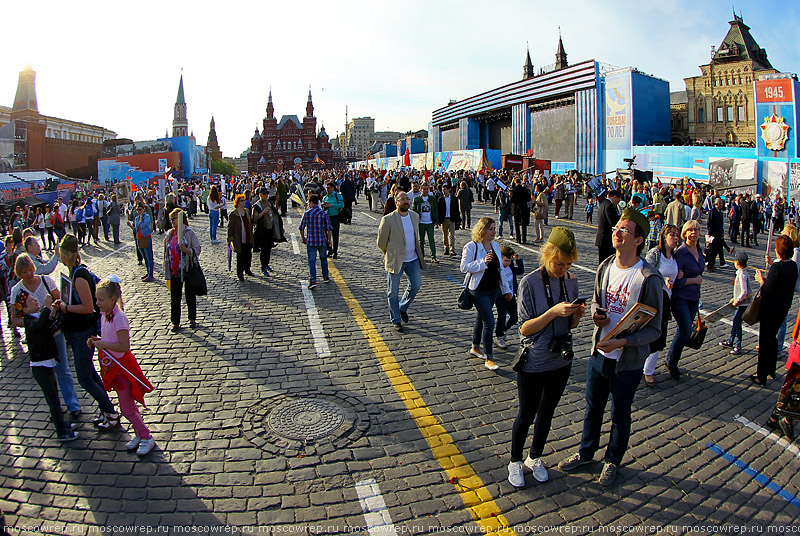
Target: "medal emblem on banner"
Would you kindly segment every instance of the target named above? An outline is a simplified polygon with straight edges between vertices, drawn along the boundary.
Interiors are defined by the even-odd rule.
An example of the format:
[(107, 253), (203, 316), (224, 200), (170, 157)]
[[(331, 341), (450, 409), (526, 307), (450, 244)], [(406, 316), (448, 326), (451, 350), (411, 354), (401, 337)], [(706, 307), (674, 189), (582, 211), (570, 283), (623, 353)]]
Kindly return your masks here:
[(783, 150), (788, 137), (789, 126), (785, 124), (784, 117), (774, 114), (764, 118), (764, 122), (760, 126), (762, 132), (761, 136), (765, 143), (767, 149), (773, 151)]
[(112, 360), (109, 356), (104, 350), (99, 353), (99, 360), (101, 367), (101, 376), (104, 377), (112, 366), (114, 362)]

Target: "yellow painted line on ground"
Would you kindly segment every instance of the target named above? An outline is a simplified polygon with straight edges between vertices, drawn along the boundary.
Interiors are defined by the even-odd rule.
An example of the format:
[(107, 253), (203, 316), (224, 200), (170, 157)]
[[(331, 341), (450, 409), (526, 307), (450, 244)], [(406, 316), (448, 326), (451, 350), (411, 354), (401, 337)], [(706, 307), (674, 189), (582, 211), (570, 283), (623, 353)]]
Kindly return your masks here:
[(483, 534), (490, 534), (498, 532), (508, 535), (511, 531), (510, 526), (483, 482), (466, 460), (452, 438), (446, 431), (441, 422), (428, 408), (425, 402), (410, 380), (404, 373), (400, 365), (354, 296), (342, 276), (333, 263), (329, 263), (329, 270), (352, 314), (379, 361), (384, 372), (406, 407), (429, 446), (435, 459), (446, 473), (462, 500), (464, 504)]

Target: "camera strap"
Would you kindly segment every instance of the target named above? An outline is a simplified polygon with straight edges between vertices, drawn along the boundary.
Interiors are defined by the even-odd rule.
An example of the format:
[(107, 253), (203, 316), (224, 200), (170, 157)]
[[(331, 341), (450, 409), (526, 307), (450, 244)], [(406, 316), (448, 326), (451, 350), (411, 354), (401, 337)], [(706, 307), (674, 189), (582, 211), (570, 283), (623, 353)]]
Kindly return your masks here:
[[(552, 289), (550, 283), (549, 276), (546, 271), (546, 270), (543, 266), (540, 271), (541, 273), (544, 288), (547, 301), (550, 308), (552, 308), (555, 304), (553, 297)], [(567, 301), (567, 293), (565, 281), (565, 277), (561, 277), (559, 280), (561, 288), (561, 294), (559, 302)]]
[[(552, 288), (550, 284), (549, 276), (544, 266), (542, 266), (541, 270), (540, 270), (545, 291), (545, 295), (550, 308), (554, 307), (555, 303), (553, 297)], [(567, 291), (564, 277), (559, 278), (561, 293), (559, 303), (568, 301), (567, 295)], [(555, 329), (554, 322), (551, 322), (550, 325), (555, 337)], [(567, 318), (570, 326), (572, 319), (572, 314)]]

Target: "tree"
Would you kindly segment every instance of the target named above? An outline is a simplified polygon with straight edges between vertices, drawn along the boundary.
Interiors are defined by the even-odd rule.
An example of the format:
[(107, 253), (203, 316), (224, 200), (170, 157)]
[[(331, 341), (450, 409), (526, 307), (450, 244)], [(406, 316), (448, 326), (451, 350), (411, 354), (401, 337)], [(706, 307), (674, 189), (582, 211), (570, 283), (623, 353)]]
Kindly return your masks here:
[(213, 160), (211, 166), (211, 172), (217, 174), (222, 174), (228, 176), (235, 176), (240, 174), (233, 164), (222, 160)]

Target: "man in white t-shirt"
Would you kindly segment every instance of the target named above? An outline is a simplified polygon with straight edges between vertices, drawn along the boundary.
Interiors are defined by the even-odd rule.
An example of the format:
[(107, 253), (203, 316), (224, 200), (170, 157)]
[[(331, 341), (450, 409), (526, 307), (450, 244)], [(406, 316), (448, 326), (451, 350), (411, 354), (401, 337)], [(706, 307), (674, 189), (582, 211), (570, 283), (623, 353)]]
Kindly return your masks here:
[[(420, 270), (425, 268), (418, 232), (420, 219), (418, 214), (410, 210), (410, 202), (408, 194), (400, 190), (395, 196), (396, 210), (382, 217), (379, 225), (377, 245), (384, 254), (384, 264), (387, 275), (388, 288), (387, 293), (390, 312), (390, 318), (395, 330), (401, 334), (404, 330), (402, 322), (409, 322), (408, 308), (422, 285)], [(407, 276), (408, 284), (402, 298), (398, 300), (400, 280), (404, 272)]]
[[(650, 344), (658, 338), (661, 332), (662, 280), (657, 270), (639, 257), (649, 234), (649, 223), (646, 217), (637, 211), (626, 209), (613, 229), (612, 241), (616, 254), (603, 261), (597, 269), (592, 307), (594, 326), (592, 352), (587, 369), (586, 388), (586, 409), (581, 444), (578, 452), (559, 463), (560, 468), (567, 471), (592, 462), (599, 445), (604, 412), (610, 395), (612, 400), (611, 413), (612, 426), (608, 446), (605, 453), (603, 470), (598, 480), (601, 485), (607, 486), (614, 482), (618, 467), (627, 449), (631, 430), (631, 415), (633, 398), (641, 379)], [(655, 308), (656, 314), (647, 324), (636, 331), (601, 342), (636, 302)]]

